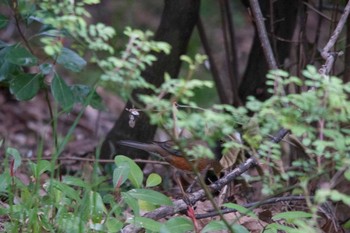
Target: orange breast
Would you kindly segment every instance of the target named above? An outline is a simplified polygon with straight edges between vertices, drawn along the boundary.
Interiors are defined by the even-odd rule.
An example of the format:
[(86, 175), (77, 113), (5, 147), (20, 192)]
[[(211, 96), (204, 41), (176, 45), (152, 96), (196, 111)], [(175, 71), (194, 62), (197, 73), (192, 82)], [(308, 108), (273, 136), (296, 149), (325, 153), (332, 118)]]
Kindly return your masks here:
[(199, 159), (193, 162), (191, 167), (191, 163), (184, 158), (179, 156), (172, 156), (171, 158), (167, 157), (166, 160), (173, 166), (181, 170), (188, 171), (193, 171), (193, 166), (195, 167), (200, 171), (204, 170), (212, 161), (209, 159), (205, 158)]

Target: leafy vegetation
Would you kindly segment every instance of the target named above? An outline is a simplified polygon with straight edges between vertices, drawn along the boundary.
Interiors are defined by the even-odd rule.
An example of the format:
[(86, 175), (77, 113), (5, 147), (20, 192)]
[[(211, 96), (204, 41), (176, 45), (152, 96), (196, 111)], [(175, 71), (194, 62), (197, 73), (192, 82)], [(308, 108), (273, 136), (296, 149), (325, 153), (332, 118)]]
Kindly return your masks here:
[[(26, 1), (14, 1), (5, 6), (12, 10), (16, 22), (21, 24), (32, 34), (24, 36), (21, 27), (17, 27), (21, 40), (11, 43), (0, 40), (0, 85), (7, 88), (19, 102), (33, 99), (41, 90), (54, 98), (54, 107), (48, 100), (46, 108), (50, 109), (53, 132), (57, 132), (57, 119), (59, 115), (69, 113), (75, 107), (81, 110), (62, 141), (55, 134), (54, 147), (50, 161), (44, 160), (42, 144), (37, 145), (36, 160), (25, 163), (24, 158), (17, 149), (7, 145), (1, 138), (0, 147), (5, 149), (0, 177), (1, 214), (0, 227), (6, 232), (117, 232), (127, 225), (132, 224), (149, 232), (183, 232), (197, 230), (194, 218), (176, 217), (161, 222), (143, 216), (143, 211), (152, 211), (161, 206), (174, 206), (171, 198), (157, 190), (163, 181), (159, 174), (152, 173), (146, 176), (138, 165), (131, 159), (122, 155), (116, 155), (112, 174), (102, 174), (98, 162), (94, 164), (90, 180), (68, 175), (61, 177), (58, 172), (58, 160), (87, 105), (100, 109), (104, 107), (96, 90), (98, 86), (108, 85), (117, 86), (121, 96), (131, 98), (130, 92), (137, 88), (150, 88), (154, 95), (139, 95), (142, 105), (136, 102), (134, 111), (148, 114), (151, 122), (166, 131), (178, 144), (178, 149), (188, 156), (198, 156), (214, 157), (213, 152), (205, 147), (195, 147), (189, 150), (177, 131), (178, 127), (190, 133), (192, 138), (206, 141), (213, 147), (218, 140), (225, 138), (224, 150), (243, 150), (258, 160), (263, 173), (258, 175), (248, 174), (244, 177), (248, 184), (252, 180), (262, 183), (262, 194), (266, 197), (284, 193), (305, 196), (307, 209), (275, 213), (265, 228), (265, 232), (276, 232), (280, 230), (288, 232), (320, 232), (319, 212), (329, 201), (350, 204), (350, 196), (338, 189), (334, 180), (335, 174), (341, 179), (350, 181), (349, 136), (350, 104), (348, 98), (350, 91), (350, 83), (344, 83), (337, 77), (320, 75), (314, 66), (307, 66), (302, 77), (296, 77), (283, 70), (272, 70), (267, 77), (271, 97), (263, 102), (251, 96), (244, 106), (215, 105), (207, 109), (201, 108), (193, 99), (197, 88), (213, 88), (214, 83), (193, 78), (196, 70), (208, 57), (199, 54), (192, 58), (185, 56), (180, 57), (187, 67), (187, 73), (178, 79), (172, 79), (168, 74), (164, 74), (164, 83), (158, 88), (144, 80), (141, 73), (147, 66), (151, 66), (156, 58), (154, 53), (169, 53), (171, 48), (165, 43), (152, 40), (152, 33), (126, 28), (125, 33), (129, 40), (124, 51), (116, 51), (109, 42), (115, 35), (114, 29), (101, 23), (91, 24), (86, 21), (91, 14), (86, 10), (86, 5), (97, 4), (97, 0), (84, 0), (73, 4), (68, 0), (58, 2), (46, 0), (34, 3)], [(228, 224), (224, 220), (210, 222), (201, 232), (230, 229), (235, 232), (249, 232), (238, 220), (243, 217), (259, 220), (253, 208), (249, 208), (233, 203), (225, 203), (224, 208), (235, 210), (241, 214)], [(303, 156), (288, 161), (284, 144), (271, 143), (271, 137), (281, 128), (288, 129), (295, 138), (294, 146), (301, 150)], [(70, 84), (72, 80), (65, 78), (83, 70), (91, 64), (100, 68), (102, 75), (94, 85)], [(20, 169), (24, 169), (32, 178), (28, 183), (24, 183), (15, 174)], [(6, 28), (10, 20), (6, 15), (0, 15), (0, 28)], [(246, 144), (232, 140), (231, 136), (240, 131)], [(306, 89), (299, 94), (287, 93), (289, 87), (300, 87)], [(236, 158), (234, 166), (238, 165), (241, 160)], [(311, 189), (310, 184), (324, 184), (315, 186)], [(100, 157), (98, 149), (94, 157)]]

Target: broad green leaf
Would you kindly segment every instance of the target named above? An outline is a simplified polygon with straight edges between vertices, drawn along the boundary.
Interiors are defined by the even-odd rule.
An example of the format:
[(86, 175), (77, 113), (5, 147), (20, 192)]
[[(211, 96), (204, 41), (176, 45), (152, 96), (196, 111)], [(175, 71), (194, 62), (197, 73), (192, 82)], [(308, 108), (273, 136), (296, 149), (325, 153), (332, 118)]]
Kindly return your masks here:
[(138, 188), (142, 186), (143, 177), (143, 173), (139, 166), (131, 159), (125, 156), (119, 155), (115, 157), (115, 164), (118, 166), (124, 162), (128, 162), (130, 168), (130, 172), (129, 173), (128, 178), (133, 186), (137, 188)]
[(313, 215), (310, 213), (309, 213), (302, 211), (288, 211), (290, 212), (285, 212), (279, 213), (273, 216), (272, 219), (276, 221), (277, 220), (281, 219), (290, 220), (304, 218), (312, 218)]
[(25, 74), (23, 73), (16, 76), (11, 80), (10, 85), (10, 89), (11, 93), (15, 95), (18, 100), (29, 100), (33, 98), (36, 95), (40, 88), (41, 84), (43, 81), (43, 76), (40, 74)]
[(329, 198), (333, 201), (336, 202), (342, 201), (343, 202), (347, 205), (350, 205), (350, 199), (349, 195), (342, 193), (337, 190), (331, 190)]
[(18, 66), (14, 64), (8, 62), (8, 61), (1, 59), (0, 60), (0, 82), (4, 81), (9, 80), (11, 79), (11, 75), (15, 73), (15, 72), (18, 68)]
[(6, 173), (0, 174), (0, 192), (4, 192), (6, 191), (8, 186), (11, 182), (11, 178), (9, 173), (8, 172), (4, 172)]
[(0, 15), (0, 29), (4, 28), (7, 24), (8, 24), (9, 20), (8, 18), (1, 14)]
[(88, 232), (84, 221), (81, 217), (76, 214), (70, 213), (66, 213), (61, 215), (59, 219), (58, 230), (57, 232), (73, 233)]
[(52, 64), (44, 63), (45, 64), (41, 64), (40, 63), (39, 68), (42, 73), (42, 74), (46, 75), (50, 73), (53, 69), (53, 68)]
[(7, 52), (6, 57), (7, 61), (14, 64), (21, 66), (32, 66), (36, 65), (38, 61), (37, 58), (33, 55), (26, 49), (22, 47), (18, 46), (11, 46)]
[(142, 200), (158, 205), (169, 205), (169, 206), (173, 205), (172, 201), (168, 197), (163, 194), (162, 193), (151, 190), (143, 189), (133, 189), (127, 192), (130, 195), (136, 199)]
[(51, 163), (49, 161), (45, 160), (40, 160), (39, 162), (38, 160), (36, 164), (32, 162), (29, 163), (32, 171), (33, 175), (37, 178), (43, 173), (50, 170), (51, 168)]
[(82, 70), (85, 66), (86, 65), (86, 61), (75, 52), (67, 48), (62, 48), (61, 52), (58, 57), (57, 60), (58, 63), (63, 65), (66, 68), (74, 72), (78, 72)]
[(90, 230), (93, 230), (97, 232), (103, 232), (101, 231), (105, 230), (104, 224), (102, 224), (98, 222), (92, 222), (94, 223), (90, 223), (89, 226)]
[(122, 192), (121, 195), (126, 204), (133, 210), (135, 216), (139, 216), (140, 214), (140, 209), (138, 203), (138, 201), (130, 195), (130, 194), (126, 192)]
[(160, 184), (162, 180), (161, 176), (159, 176), (159, 175), (155, 173), (151, 173), (148, 177), (146, 183), (146, 187), (152, 187), (156, 186)]
[[(73, 93), (75, 101), (81, 103), (85, 105), (89, 104), (90, 105), (94, 108), (99, 110), (103, 110), (107, 108), (103, 104), (101, 96), (94, 90), (92, 90), (92, 88), (86, 85), (76, 84), (77, 85), (73, 85), (70, 87)], [(87, 101), (89, 97), (89, 102), (87, 102)], [(91, 91), (93, 91), (92, 95), (91, 92)], [(88, 96), (91, 95), (93, 96)]]
[(161, 223), (158, 222), (152, 219), (143, 217), (137, 217), (136, 215), (136, 217), (129, 219), (127, 219), (127, 222), (133, 224), (138, 227), (141, 227), (147, 230), (149, 230), (153, 232), (159, 232), (161, 227)]
[(53, 187), (58, 190), (65, 194), (68, 197), (77, 201), (81, 200), (80, 199), (80, 195), (78, 191), (61, 182), (54, 180), (52, 180), (50, 181)]
[(74, 102), (74, 98), (73, 94), (71, 90), (62, 78), (61, 78), (56, 72), (52, 81), (51, 87), (52, 93), (55, 99), (61, 106), (65, 112), (67, 112), (71, 110), (73, 106)]
[(227, 226), (221, 221), (210, 221), (212, 222), (208, 222), (210, 223), (208, 224), (202, 229), (201, 233), (211, 232), (227, 230)]
[(14, 164), (13, 171), (16, 171), (19, 166), (20, 166), (22, 161), (21, 156), (19, 152), (16, 148), (14, 148), (10, 147), (6, 149), (6, 154), (12, 156), (14, 160)]
[(127, 179), (129, 175), (130, 169), (129, 163), (125, 161), (123, 162), (118, 164), (116, 168), (114, 169), (113, 174), (113, 187), (120, 187)]
[(237, 224), (235, 224), (232, 226), (233, 232), (238, 233), (249, 233), (248, 229), (246, 229), (243, 225)]
[(115, 218), (108, 218), (106, 224), (108, 232), (118, 232), (122, 229), (123, 225), (123, 223), (117, 219)]
[(350, 181), (350, 169), (348, 168), (344, 173), (344, 177), (349, 181)]
[(193, 223), (188, 219), (181, 217), (173, 217), (161, 226), (160, 231), (162, 233), (178, 233), (189, 232), (193, 231)]
[(71, 176), (64, 176), (62, 180), (62, 182), (68, 185), (70, 185), (80, 187), (87, 188), (90, 186), (80, 178)]
[(282, 231), (283, 232), (294, 232), (292, 233), (300, 232), (295, 228), (291, 227), (284, 225), (283, 225), (276, 223), (272, 223), (268, 225), (265, 228), (264, 232), (271, 233), (277, 233)]
[(11, 52), (12, 46), (8, 46), (7, 44), (0, 40), (0, 82), (10, 80), (11, 76), (11, 74), (14, 74), (16, 70), (20, 69), (19, 68), (18, 65), (16, 65), (12, 63), (7, 59), (7, 55), (10, 50)]
[(100, 3), (100, 0), (84, 0), (83, 2), (86, 4), (96, 4)]
[(140, 210), (145, 211), (151, 211), (156, 209), (157, 207), (157, 206), (149, 202), (142, 200), (138, 200), (138, 205), (139, 203)]
[(100, 223), (104, 216), (104, 214), (107, 214), (107, 210), (104, 204), (101, 196), (99, 193), (92, 191), (91, 190), (89, 195), (90, 211), (90, 216), (94, 223)]
[(258, 216), (251, 210), (237, 204), (231, 203), (226, 203), (222, 206), (229, 208), (237, 210), (238, 212), (244, 215), (246, 215), (251, 217), (255, 219), (258, 219)]

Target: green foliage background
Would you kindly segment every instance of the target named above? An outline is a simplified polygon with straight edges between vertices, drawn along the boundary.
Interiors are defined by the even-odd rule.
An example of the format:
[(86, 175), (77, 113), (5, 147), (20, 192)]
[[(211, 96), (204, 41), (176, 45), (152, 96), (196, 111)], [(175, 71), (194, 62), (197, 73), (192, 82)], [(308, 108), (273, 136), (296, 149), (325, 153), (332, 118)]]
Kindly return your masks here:
[[(14, 175), (19, 166), (25, 166), (17, 149), (3, 145), (5, 153), (0, 180), (0, 193), (8, 199), (0, 208), (0, 214), (8, 217), (2, 225), (6, 232), (56, 232), (93, 232), (98, 231), (117, 232), (130, 222), (151, 232), (172, 232), (181, 223), (181, 231), (193, 230), (193, 223), (187, 219), (178, 217), (162, 223), (141, 216), (142, 210), (152, 210), (163, 205), (172, 205), (170, 198), (152, 189), (163, 181), (157, 173), (146, 177), (134, 161), (121, 155), (115, 157), (115, 167), (111, 176), (101, 176), (97, 162), (93, 171), (92, 180), (88, 182), (79, 177), (66, 176), (59, 180), (56, 175), (56, 164), (87, 105), (100, 109), (104, 107), (95, 89), (99, 86), (108, 86), (126, 100), (134, 88), (151, 88), (155, 94), (140, 97), (145, 107), (141, 110), (149, 115), (152, 123), (160, 127), (176, 139), (174, 128), (180, 127), (192, 133), (193, 138), (207, 141), (212, 146), (217, 140), (242, 130), (243, 137), (247, 143), (239, 145), (227, 143), (228, 147), (239, 148), (258, 158), (262, 166), (267, 167), (262, 176), (248, 178), (261, 181), (263, 185), (262, 194), (269, 195), (288, 191), (306, 196), (308, 208), (305, 212), (288, 212), (275, 215), (274, 219), (284, 219), (288, 224), (273, 223), (266, 228), (273, 232), (281, 229), (291, 233), (296, 229), (314, 233), (320, 229), (317, 220), (319, 208), (328, 200), (350, 204), (350, 196), (337, 190), (335, 186), (316, 188), (311, 196), (308, 184), (320, 180), (331, 183), (334, 172), (349, 182), (349, 147), (350, 141), (348, 125), (350, 118), (350, 104), (348, 99), (350, 84), (345, 84), (337, 77), (321, 76), (313, 66), (306, 67), (302, 78), (295, 77), (282, 70), (271, 71), (268, 75), (268, 83), (272, 97), (263, 102), (251, 97), (243, 107), (235, 108), (231, 106), (214, 104), (203, 108), (195, 97), (199, 90), (210, 96), (214, 94), (212, 82), (206, 78), (202, 79), (195, 78), (206, 72), (201, 66), (207, 57), (197, 54), (197, 49), (190, 50), (190, 55), (181, 57), (185, 65), (180, 77), (176, 81), (165, 74), (165, 82), (157, 89), (142, 78), (141, 72), (155, 61), (153, 53), (169, 53), (171, 48), (166, 43), (152, 40), (152, 32), (126, 27), (123, 35), (117, 33), (115, 29), (100, 22), (89, 22), (91, 15), (86, 9), (100, 1), (94, 0), (77, 1), (73, 6), (71, 1), (55, 1), (45, 0), (37, 2), (15, 1), (1, 5), (12, 11), (16, 22), (22, 25), (18, 28), (21, 39), (9, 42), (0, 41), (0, 85), (6, 87), (20, 101), (30, 100), (42, 91), (53, 96), (56, 106), (47, 105), (51, 113), (53, 132), (57, 132), (57, 119), (59, 115), (69, 113), (75, 105), (80, 104), (80, 113), (63, 140), (59, 142), (56, 137), (51, 161), (42, 160), (42, 143), (37, 150), (38, 162), (30, 162), (27, 167), (33, 179), (28, 186), (24, 184)], [(306, 156), (292, 161), (287, 169), (281, 169), (285, 155), (280, 145), (271, 143), (270, 136), (283, 127), (301, 140)], [(98, 78), (78, 84), (69, 84), (67, 77), (75, 76), (81, 72), (85, 75), (92, 67), (99, 69), (93, 72)], [(211, 151), (199, 147), (186, 152), (187, 156), (213, 156)], [(205, 227), (204, 232), (209, 232), (214, 229), (227, 229), (228, 226), (218, 220)], [(290, 85), (304, 87), (307, 91), (296, 94), (287, 94), (286, 91)], [(9, 16), (0, 15), (0, 28), (9, 27)], [(229, 227), (238, 232), (248, 232), (234, 221)], [(252, 216), (246, 209), (228, 204), (228, 207)], [(51, 177), (42, 185), (39, 178), (44, 172)], [(119, 39), (124, 41), (122, 46), (114, 46)], [(184, 151), (186, 144), (179, 143), (180, 150)], [(20, 30), (25, 27), (28, 34), (24, 35)], [(181, 103), (174, 110), (174, 102)], [(124, 214), (128, 210), (128, 219)], [(210, 7), (203, 10), (210, 12)]]

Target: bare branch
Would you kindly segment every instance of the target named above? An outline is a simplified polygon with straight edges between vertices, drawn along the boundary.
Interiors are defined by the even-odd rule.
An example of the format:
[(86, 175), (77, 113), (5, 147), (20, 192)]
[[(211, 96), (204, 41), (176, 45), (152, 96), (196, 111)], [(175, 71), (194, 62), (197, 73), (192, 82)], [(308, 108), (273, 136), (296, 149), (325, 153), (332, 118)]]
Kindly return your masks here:
[[(116, 161), (113, 159), (103, 159), (89, 158), (73, 156), (68, 156), (70, 157), (59, 157), (58, 160), (71, 160), (80, 161), (102, 163), (113, 163)], [(137, 159), (133, 159), (134, 162), (139, 163), (144, 163), (155, 164), (166, 165), (170, 166), (169, 162), (153, 160)], [(40, 160), (36, 157), (32, 157), (34, 158), (22, 158), (22, 161), (25, 162), (31, 161), (35, 161)], [(41, 160), (51, 160), (54, 158), (50, 157), (45, 157), (39, 159)]]
[(264, 22), (264, 18), (261, 11), (258, 1), (259, 0), (249, 0), (251, 9), (254, 17), (256, 26), (261, 43), (268, 65), (269, 69), (277, 69), (277, 63), (272, 50), (271, 45), (268, 38)]
[(228, 96), (232, 96), (232, 93), (227, 93), (232, 91), (227, 88), (224, 87), (226, 87), (225, 83), (223, 79), (220, 75), (212, 52), (209, 45), (205, 31), (201, 18), (199, 17), (198, 21), (197, 22), (197, 27), (199, 35), (200, 38), (204, 49), (207, 56), (208, 56), (208, 60), (210, 65), (210, 70), (213, 76), (216, 86), (218, 95), (222, 104), (230, 104), (230, 97)]
[[(287, 196), (283, 197), (276, 197), (264, 200), (246, 204), (241, 206), (247, 208), (255, 208), (263, 205), (274, 204), (278, 202), (293, 201), (304, 201), (307, 199), (305, 198), (312, 199), (313, 199), (313, 197), (295, 196)], [(202, 214), (198, 214), (196, 215), (196, 219), (200, 219), (217, 216), (219, 214), (216, 212), (210, 212), (208, 213)], [(223, 209), (222, 212), (224, 214), (235, 212), (237, 212), (237, 210), (236, 209), (232, 209), (226, 208), (228, 209)]]
[[(216, 191), (219, 190), (239, 176), (253, 167), (257, 165), (257, 161), (253, 158), (248, 158), (245, 162), (225, 176), (209, 186), (212, 191)], [(173, 206), (164, 206), (157, 209), (151, 212), (145, 214), (143, 217), (145, 217), (157, 220), (163, 218), (167, 216), (171, 216), (180, 211), (186, 210), (188, 206), (184, 200), (180, 199), (173, 202)], [(205, 193), (203, 189), (188, 195), (188, 200), (192, 205), (205, 197)], [(125, 227), (122, 232), (125, 233), (133, 232), (137, 232), (140, 228), (139, 228), (131, 224)]]
[(338, 52), (331, 52), (331, 50), (334, 46), (347, 20), (350, 10), (350, 2), (349, 0), (340, 19), (331, 37), (324, 48), (322, 49), (321, 54), (321, 55), (326, 61), (325, 63), (319, 71), (321, 75), (328, 75), (334, 64), (335, 60), (337, 56), (342, 54), (342, 52), (336, 53)]

